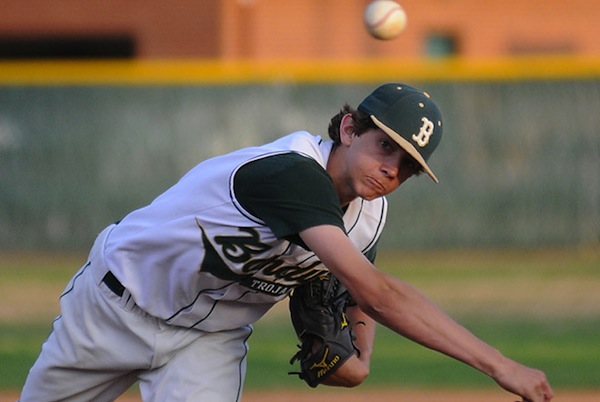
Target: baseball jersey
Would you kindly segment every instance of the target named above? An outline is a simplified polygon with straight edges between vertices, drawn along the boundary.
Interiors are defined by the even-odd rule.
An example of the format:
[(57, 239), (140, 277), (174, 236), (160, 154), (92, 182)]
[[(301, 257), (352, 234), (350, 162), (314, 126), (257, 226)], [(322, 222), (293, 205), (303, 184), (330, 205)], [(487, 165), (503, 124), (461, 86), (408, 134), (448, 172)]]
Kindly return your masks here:
[(208, 331), (228, 330), (253, 323), (268, 311), (271, 306), (286, 297), (294, 287), (324, 273), (328, 270), (302, 242), (298, 234), (304, 229), (325, 224), (341, 227), (357, 248), (370, 259), (374, 259), (376, 245), (385, 224), (388, 203), (384, 197), (370, 201), (355, 199), (342, 211), (331, 179), (325, 169), (333, 144), (307, 132), (295, 132), (263, 146), (246, 148), (201, 162), (150, 204), (127, 215), (113, 228), (105, 243), (104, 256), (106, 265), (131, 294), (136, 304), (146, 312), (171, 324)]

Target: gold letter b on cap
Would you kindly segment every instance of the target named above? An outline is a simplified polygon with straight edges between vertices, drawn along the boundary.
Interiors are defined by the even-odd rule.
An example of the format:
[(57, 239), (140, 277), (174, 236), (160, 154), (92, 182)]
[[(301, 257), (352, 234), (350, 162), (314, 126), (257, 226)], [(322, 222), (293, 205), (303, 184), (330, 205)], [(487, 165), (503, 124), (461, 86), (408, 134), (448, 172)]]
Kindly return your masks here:
[(423, 125), (421, 127), (418, 135), (413, 135), (412, 138), (420, 147), (425, 147), (429, 142), (429, 137), (433, 134), (434, 128), (434, 124), (430, 120), (425, 117), (421, 119), (423, 121)]

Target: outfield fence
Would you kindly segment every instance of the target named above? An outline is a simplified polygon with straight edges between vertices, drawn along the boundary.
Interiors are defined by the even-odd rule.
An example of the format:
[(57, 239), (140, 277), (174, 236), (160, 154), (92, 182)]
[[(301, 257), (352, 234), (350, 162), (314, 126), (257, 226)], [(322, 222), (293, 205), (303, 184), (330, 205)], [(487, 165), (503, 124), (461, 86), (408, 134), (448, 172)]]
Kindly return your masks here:
[(390, 197), (390, 216), (382, 248), (516, 247), (567, 246), (599, 243), (600, 239), (600, 67), (568, 63), (554, 70), (538, 61), (530, 65), (488, 67), (489, 77), (479, 70), (464, 70), (454, 77), (438, 65), (420, 69), (389, 64), (363, 66), (363, 70), (344, 67), (321, 70), (321, 75), (307, 67), (297, 77), (282, 73), (286, 67), (262, 69), (246, 65), (235, 69), (228, 65), (161, 65), (72, 63), (64, 65), (0, 63), (0, 249), (86, 249), (97, 232), (132, 209), (148, 203), (200, 160), (241, 147), (260, 144), (301, 128), (326, 137), (328, 121), (346, 101), (354, 107), (376, 84), (392, 80), (403, 81), (427, 90), (441, 107), (445, 120), (444, 140), (430, 162), (441, 182), (438, 186), (424, 176), (406, 183)]

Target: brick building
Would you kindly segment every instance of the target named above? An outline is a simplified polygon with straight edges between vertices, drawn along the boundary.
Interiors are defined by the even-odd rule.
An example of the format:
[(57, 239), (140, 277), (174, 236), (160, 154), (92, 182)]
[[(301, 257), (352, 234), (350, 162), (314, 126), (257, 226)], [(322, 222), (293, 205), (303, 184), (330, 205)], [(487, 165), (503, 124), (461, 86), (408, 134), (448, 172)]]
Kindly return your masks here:
[(362, 24), (362, 13), (368, 0), (58, 0), (0, 0), (0, 58), (138, 58), (145, 59), (178, 58), (238, 60), (313, 59), (416, 59), (454, 55), (469, 58), (482, 58), (540, 54), (590, 56), (600, 55), (599, 27), (600, 3), (596, 0), (501, 0), (492, 2), (477, 0), (400, 0), (409, 17), (409, 25), (401, 37), (391, 41), (377, 41), (366, 34)]

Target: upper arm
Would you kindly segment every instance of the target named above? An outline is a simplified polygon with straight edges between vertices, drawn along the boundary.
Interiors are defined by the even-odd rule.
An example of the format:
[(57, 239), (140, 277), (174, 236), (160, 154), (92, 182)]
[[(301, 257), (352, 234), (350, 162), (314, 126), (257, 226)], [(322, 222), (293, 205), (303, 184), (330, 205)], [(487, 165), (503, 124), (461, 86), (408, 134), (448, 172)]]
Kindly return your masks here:
[(329, 224), (343, 228), (342, 212), (330, 178), (324, 168), (311, 158), (292, 152), (268, 156), (250, 161), (238, 169), (232, 179), (233, 196), (242, 209), (252, 217), (260, 220), (270, 227), (274, 234), (280, 239), (295, 236), (304, 229), (315, 226)]

